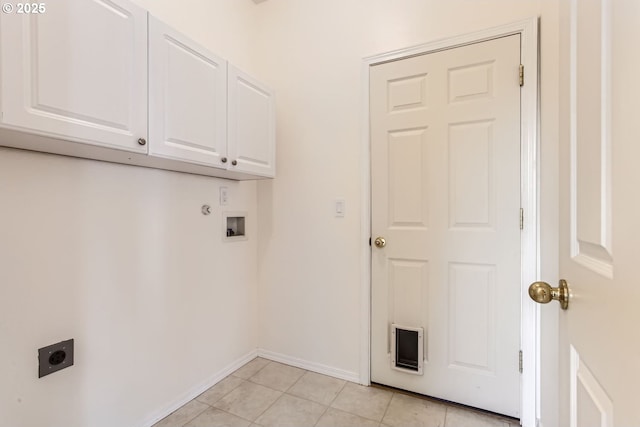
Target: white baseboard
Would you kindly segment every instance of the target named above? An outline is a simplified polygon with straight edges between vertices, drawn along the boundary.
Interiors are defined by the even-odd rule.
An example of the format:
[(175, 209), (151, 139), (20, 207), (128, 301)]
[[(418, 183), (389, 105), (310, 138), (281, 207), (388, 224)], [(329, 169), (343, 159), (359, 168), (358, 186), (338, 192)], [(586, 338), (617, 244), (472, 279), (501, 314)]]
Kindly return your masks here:
[(174, 401), (152, 415), (148, 419), (143, 425), (145, 427), (151, 427), (156, 423), (189, 402), (226, 377), (258, 356), (258, 350), (252, 350), (252, 351), (233, 362), (201, 383), (195, 386)]
[(353, 372), (313, 362), (278, 353), (263, 349), (257, 349), (258, 356), (263, 358), (282, 363), (304, 369), (310, 371), (341, 379), (360, 384), (360, 376), (358, 372)]

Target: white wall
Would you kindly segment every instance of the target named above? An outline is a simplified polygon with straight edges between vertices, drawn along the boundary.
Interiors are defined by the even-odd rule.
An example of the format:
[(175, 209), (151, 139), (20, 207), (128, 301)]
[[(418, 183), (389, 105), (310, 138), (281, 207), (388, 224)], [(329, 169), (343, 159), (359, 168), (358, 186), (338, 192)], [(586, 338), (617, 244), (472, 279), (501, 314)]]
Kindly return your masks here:
[[(149, 424), (217, 378), (224, 369), (256, 349), (257, 242), (256, 185), (164, 171), (118, 165), (0, 148), (0, 379), (0, 427), (140, 427)], [(139, 2), (164, 20), (216, 52), (244, 68), (251, 69), (250, 40), (255, 6), (249, 1), (232, 0), (211, 2), (205, 0), (188, 2), (160, 1)], [(75, 338), (76, 365), (42, 379), (37, 379), (37, 348), (69, 338)], [(247, 210), (249, 241), (222, 244), (221, 208), (217, 205), (218, 189), (222, 184), (230, 188), (230, 210)], [(201, 205), (207, 203), (213, 206), (212, 216), (202, 216)]]
[[(361, 145), (362, 58), (372, 55), (504, 24), (542, 14), (543, 23), (549, 18), (549, 34), (542, 34), (543, 88), (547, 79), (551, 86), (543, 92), (542, 108), (552, 113), (557, 107), (557, 74), (552, 62), (557, 60), (557, 30), (553, 27), (557, 14), (555, 2), (532, 0), (374, 0), (326, 1), (270, 0), (258, 6), (260, 14), (255, 64), (261, 78), (273, 87), (277, 94), (278, 148), (278, 178), (272, 182), (259, 183), (259, 307), (260, 313), (259, 346), (266, 351), (341, 370), (356, 377), (360, 374), (360, 291), (361, 197), (369, 189), (361, 187), (362, 164)], [(542, 115), (550, 121), (542, 129), (542, 187), (545, 191), (541, 205), (543, 223), (542, 238), (544, 272), (553, 274), (557, 259), (557, 123), (546, 112)], [(333, 217), (332, 205), (335, 198), (346, 199), (346, 218)], [(555, 410), (551, 408), (547, 427), (555, 424)]]

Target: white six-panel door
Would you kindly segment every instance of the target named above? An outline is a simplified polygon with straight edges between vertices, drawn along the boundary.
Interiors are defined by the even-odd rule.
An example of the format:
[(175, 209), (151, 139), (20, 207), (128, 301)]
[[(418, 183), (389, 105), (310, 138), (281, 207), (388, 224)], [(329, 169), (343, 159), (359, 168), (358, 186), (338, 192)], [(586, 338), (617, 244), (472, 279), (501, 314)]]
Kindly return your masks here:
[[(560, 312), (560, 374), (561, 410), (560, 425), (571, 427), (623, 427), (640, 425), (640, 332), (640, 279), (639, 260), (640, 228), (638, 224), (640, 213), (639, 191), (640, 185), (638, 118), (640, 114), (640, 58), (637, 43), (640, 38), (640, 2), (621, 0), (561, 0), (560, 123), (561, 127), (560, 278), (567, 279), (571, 292), (568, 310)], [(543, 278), (553, 285), (558, 285), (552, 278)], [(545, 306), (541, 315), (551, 315)], [(543, 364), (541, 374), (547, 373)]]
[(4, 125), (50, 136), (126, 150), (147, 153), (147, 147), (138, 143), (139, 138), (147, 139), (147, 15), (145, 10), (126, 0), (67, 0), (64, 7), (57, 7), (57, 2), (46, 3), (45, 12), (40, 14), (1, 14), (0, 20), (2, 119)]
[[(517, 417), (519, 409), (520, 267), (520, 90), (518, 78), (520, 59), (520, 35), (515, 35), (485, 42), (373, 66), (370, 75), (371, 148), (372, 152), (372, 234), (387, 239), (385, 248), (372, 248), (372, 296), (371, 377), (372, 381)], [(392, 369), (390, 357), (391, 343), (390, 327), (392, 323), (424, 328), (424, 374), (417, 375)]]

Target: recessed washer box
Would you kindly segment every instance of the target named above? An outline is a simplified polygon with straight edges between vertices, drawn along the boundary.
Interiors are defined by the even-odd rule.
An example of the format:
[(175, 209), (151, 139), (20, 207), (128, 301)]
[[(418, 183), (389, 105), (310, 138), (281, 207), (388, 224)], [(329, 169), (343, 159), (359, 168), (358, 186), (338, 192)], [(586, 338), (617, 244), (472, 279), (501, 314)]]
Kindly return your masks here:
[(246, 222), (247, 212), (223, 212), (223, 241), (240, 241), (248, 239), (247, 226), (247, 220)]

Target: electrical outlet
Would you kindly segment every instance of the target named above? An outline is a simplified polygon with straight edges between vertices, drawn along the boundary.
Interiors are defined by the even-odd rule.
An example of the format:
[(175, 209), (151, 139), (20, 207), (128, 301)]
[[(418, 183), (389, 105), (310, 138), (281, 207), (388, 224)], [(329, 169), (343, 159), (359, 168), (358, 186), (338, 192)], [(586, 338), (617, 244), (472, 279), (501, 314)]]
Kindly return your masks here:
[(39, 367), (39, 378), (40, 378), (68, 367), (74, 365), (74, 340), (70, 339), (38, 349)]

